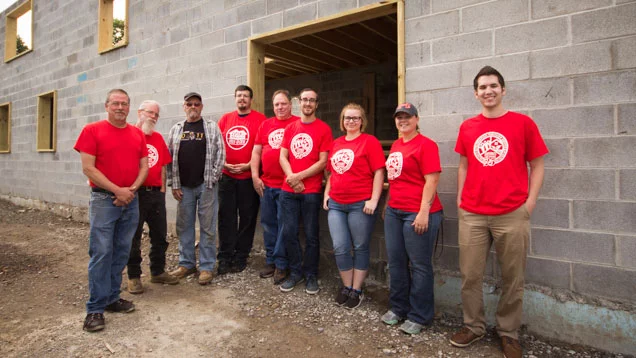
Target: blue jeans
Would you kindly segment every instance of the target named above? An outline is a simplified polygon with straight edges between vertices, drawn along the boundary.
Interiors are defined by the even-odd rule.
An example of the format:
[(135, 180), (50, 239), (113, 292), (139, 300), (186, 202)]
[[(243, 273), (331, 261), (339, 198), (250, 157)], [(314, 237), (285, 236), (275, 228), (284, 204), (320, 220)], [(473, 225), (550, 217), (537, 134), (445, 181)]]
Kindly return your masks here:
[[(303, 275), (306, 277), (316, 277), (318, 274), (319, 258), (320, 251), (319, 242), (319, 214), (322, 198), (322, 194), (318, 193), (311, 194), (293, 193), (281, 191), (280, 196), (280, 212), (281, 236), (285, 243), (291, 275), (297, 278)], [(304, 257), (299, 238), (299, 216), (302, 215), (305, 238), (305, 248)]]
[(176, 230), (179, 237), (179, 265), (189, 269), (196, 267), (195, 244), (195, 227), (196, 215), (198, 214), (200, 234), (199, 249), (199, 269), (206, 271), (213, 271), (216, 263), (216, 225), (218, 214), (218, 187), (215, 183), (213, 190), (205, 187), (205, 183), (193, 188), (182, 187), (183, 196), (177, 207), (177, 215)]
[(328, 214), (328, 221), (330, 234), (333, 242), (333, 247), (337, 266), (340, 271), (347, 271), (353, 269), (364, 271), (368, 270), (370, 257), (369, 245), (377, 214), (369, 215), (363, 212), (365, 201), (361, 201), (350, 204), (341, 204), (332, 199), (328, 199), (328, 205), (329, 209)]
[(288, 268), (288, 262), (284, 243), (280, 234), (279, 228), (280, 198), (281, 189), (277, 188), (272, 188), (265, 186), (261, 200), (261, 222), (263, 229), (264, 244), (266, 251), (266, 263), (269, 265), (274, 264), (278, 269), (283, 270)]
[(428, 230), (420, 235), (416, 234), (412, 225), (418, 213), (407, 212), (393, 208), (389, 206), (386, 211), (384, 224), (386, 245), (389, 263), (390, 285), (390, 301), (391, 311), (401, 317), (407, 317), (410, 321), (425, 325), (432, 323), (434, 312), (434, 274), (432, 264), (432, 257), (434, 246), (443, 217), (441, 211), (429, 215)]
[(87, 313), (103, 313), (106, 306), (118, 300), (122, 278), (122, 271), (127, 263), (132, 243), (132, 239), (137, 227), (139, 216), (138, 200), (137, 195), (129, 205), (120, 207), (113, 205), (113, 199), (109, 194), (98, 192), (91, 192), (89, 208), (90, 225), (89, 242), (89, 254), (90, 258), (88, 266), (89, 299), (86, 305)]

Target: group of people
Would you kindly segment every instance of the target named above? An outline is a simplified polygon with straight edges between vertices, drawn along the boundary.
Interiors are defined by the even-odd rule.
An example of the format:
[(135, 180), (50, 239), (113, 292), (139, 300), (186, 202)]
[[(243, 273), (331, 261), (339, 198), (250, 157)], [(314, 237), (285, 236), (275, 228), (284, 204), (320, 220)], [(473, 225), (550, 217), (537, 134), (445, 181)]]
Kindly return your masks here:
[[(335, 303), (353, 310), (364, 301), (363, 287), (370, 263), (369, 246), (377, 216), (382, 215), (390, 280), (390, 307), (380, 320), (409, 334), (418, 334), (434, 318), (434, 289), (432, 255), (444, 212), (436, 190), (442, 172), (437, 144), (419, 132), (418, 110), (411, 102), (398, 105), (392, 117), (400, 136), (392, 145), (387, 159), (378, 138), (364, 132), (369, 120), (359, 104), (349, 103), (340, 111), (339, 126), (344, 135), (334, 140), (330, 126), (316, 117), (320, 95), (309, 87), (299, 93), (301, 117), (292, 115), (291, 94), (285, 90), (275, 91), (272, 97), (274, 117), (268, 118), (251, 108), (253, 90), (243, 84), (235, 89), (236, 110), (222, 116), (218, 122), (202, 118), (202, 95), (192, 91), (184, 96), (183, 108), (186, 118), (170, 128), (167, 144), (155, 129), (161, 107), (154, 101), (141, 102), (136, 127), (126, 123), (131, 100), (123, 89), (110, 90), (105, 105), (109, 118), (84, 127), (74, 148), (80, 152), (83, 170), (90, 182), (89, 297), (84, 329), (95, 332), (105, 327), (103, 312), (132, 312), (135, 304), (120, 297), (121, 273), (127, 264), (129, 293), (142, 293), (140, 243), (144, 222), (149, 225), (151, 283), (177, 284), (180, 278), (199, 272), (198, 284), (208, 284), (218, 275), (244, 271), (252, 247), (259, 208), (266, 256), (265, 265), (258, 276), (271, 279), (286, 293), (304, 281), (307, 294), (317, 294), (320, 247), (318, 220), (321, 208), (326, 210), (330, 236), (342, 286), (335, 294)], [(506, 93), (503, 75), (487, 65), (474, 78), (474, 94), (481, 104), (483, 113), (461, 124), (455, 150), (460, 156), (457, 178), (460, 264), (464, 327), (450, 338), (451, 345), (463, 348), (484, 337), (486, 327), (483, 306), (482, 280), (489, 248), (494, 243), (504, 283), (497, 311), (497, 327), (505, 357), (521, 357), (517, 333), (521, 323), (525, 265), (529, 234), (529, 222), (543, 179), (543, 157), (548, 151), (535, 123), (528, 116), (506, 110), (501, 102)], [(165, 190), (168, 185), (178, 203), (176, 229), (179, 240), (179, 265), (173, 272), (165, 272), (166, 230)], [(198, 271), (195, 252), (195, 220), (199, 218)], [(389, 185), (384, 208), (379, 205), (386, 175)], [(304, 249), (299, 238), (299, 221), (303, 219)], [(217, 219), (219, 240), (217, 256)]]

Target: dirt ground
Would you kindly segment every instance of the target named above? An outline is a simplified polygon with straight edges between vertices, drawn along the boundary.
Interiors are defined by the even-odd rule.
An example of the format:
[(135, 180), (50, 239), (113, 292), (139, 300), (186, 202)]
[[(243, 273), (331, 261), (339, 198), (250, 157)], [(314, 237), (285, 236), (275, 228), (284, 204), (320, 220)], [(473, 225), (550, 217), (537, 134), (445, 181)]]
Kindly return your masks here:
[[(88, 225), (55, 215), (49, 212), (19, 207), (0, 199), (0, 357), (278, 357), (365, 357), (382, 356), (405, 357), (500, 357), (498, 339), (491, 333), (482, 341), (466, 349), (451, 348), (447, 339), (460, 325), (458, 318), (441, 316), (423, 333), (413, 337), (403, 334), (396, 327), (387, 327), (378, 320), (387, 307), (387, 288), (369, 283), (366, 289), (367, 298), (360, 308), (350, 311), (332, 304), (338, 283), (334, 272), (323, 272), (320, 279), (322, 290), (317, 296), (310, 296), (298, 288), (290, 293), (283, 293), (269, 280), (258, 278), (257, 272), (264, 262), (262, 252), (253, 252), (247, 271), (215, 278), (211, 285), (200, 286), (193, 275), (175, 286), (150, 284), (147, 264), (148, 239), (143, 237), (144, 272), (143, 280), (146, 292), (138, 296), (122, 291), (122, 297), (133, 300), (137, 310), (128, 314), (106, 313), (106, 330), (94, 334), (82, 331), (87, 295)], [(622, 357), (620, 355), (545, 341), (524, 333), (522, 337), (526, 357)], [(167, 257), (168, 269), (174, 268), (178, 260), (177, 238), (169, 237), (170, 247)]]

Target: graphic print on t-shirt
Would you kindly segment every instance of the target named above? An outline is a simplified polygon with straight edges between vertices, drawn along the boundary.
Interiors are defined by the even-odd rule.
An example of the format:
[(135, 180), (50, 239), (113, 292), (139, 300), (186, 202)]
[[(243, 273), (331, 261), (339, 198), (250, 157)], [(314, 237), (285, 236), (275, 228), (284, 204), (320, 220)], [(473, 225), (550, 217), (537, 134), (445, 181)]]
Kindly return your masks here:
[(149, 168), (150, 168), (154, 167), (157, 163), (159, 158), (158, 150), (152, 145), (151, 144), (147, 144), (148, 154), (148, 164)]
[(226, 141), (229, 147), (234, 150), (239, 150), (243, 148), (248, 144), (249, 140), (249, 133), (248, 129), (244, 126), (234, 126), (227, 131), (226, 136)]
[(401, 171), (403, 166), (403, 157), (401, 152), (393, 152), (388, 156), (386, 163), (387, 174), (389, 180), (393, 180), (397, 178), (401, 175)]
[(184, 130), (181, 136), (181, 141), (200, 141), (204, 139), (204, 133), (202, 132), (196, 132)]
[(279, 149), (281, 145), (283, 139), (284, 133), (284, 128), (280, 128), (271, 132), (268, 136), (268, 143), (271, 147), (273, 149)]
[(290, 147), (292, 153), (296, 159), (301, 159), (305, 157), (310, 154), (313, 148), (313, 142), (312, 137), (305, 133), (299, 133), (293, 137), (291, 142)]
[(507, 154), (509, 146), (506, 138), (501, 134), (497, 132), (487, 132), (480, 136), (475, 142), (473, 148), (473, 153), (477, 160), (485, 166), (493, 166), (504, 160)]
[(331, 159), (331, 164), (334, 171), (339, 174), (343, 174), (344, 173), (351, 168), (354, 161), (354, 154), (353, 150), (349, 149), (342, 149), (334, 153)]

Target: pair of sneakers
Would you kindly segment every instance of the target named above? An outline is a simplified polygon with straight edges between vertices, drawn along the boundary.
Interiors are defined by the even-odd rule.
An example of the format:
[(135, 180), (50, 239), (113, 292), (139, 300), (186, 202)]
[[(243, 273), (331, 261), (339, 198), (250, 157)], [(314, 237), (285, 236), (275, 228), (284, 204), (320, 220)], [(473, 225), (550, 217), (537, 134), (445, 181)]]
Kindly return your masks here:
[(348, 309), (354, 309), (360, 306), (364, 299), (364, 293), (345, 286), (342, 286), (335, 299), (337, 305), (344, 307)]
[[(399, 329), (406, 334), (415, 335), (420, 333), (424, 327), (424, 325), (406, 319), (403, 323), (399, 328)], [(402, 317), (389, 310), (381, 318), (382, 322), (388, 325), (394, 326), (404, 319), (404, 317)]]
[[(280, 286), (280, 290), (283, 292), (289, 292), (293, 290), (295, 286), (305, 281), (305, 277), (297, 275), (290, 274), (287, 278)], [(316, 276), (307, 276), (305, 286), (305, 292), (308, 294), (313, 295), (317, 294), (320, 290)]]

